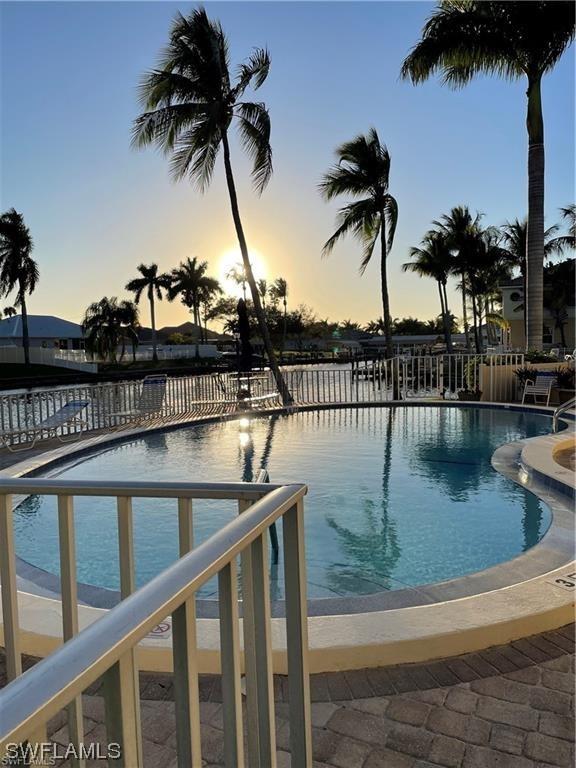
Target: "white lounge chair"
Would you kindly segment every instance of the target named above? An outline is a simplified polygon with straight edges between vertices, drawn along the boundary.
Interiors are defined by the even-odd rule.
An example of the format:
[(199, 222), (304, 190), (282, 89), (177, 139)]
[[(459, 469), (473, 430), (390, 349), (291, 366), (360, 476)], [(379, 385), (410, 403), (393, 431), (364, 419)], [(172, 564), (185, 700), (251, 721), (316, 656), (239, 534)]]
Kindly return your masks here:
[(144, 378), (142, 388), (136, 408), (129, 410), (112, 412), (108, 414), (111, 419), (120, 420), (117, 428), (139, 423), (143, 420), (159, 414), (162, 409), (164, 402), (166, 390), (167, 377), (165, 374), (148, 376)]
[[(73, 400), (68, 402), (53, 414), (34, 426), (5, 431), (0, 433), (0, 443), (10, 451), (15, 452), (32, 449), (42, 436), (55, 437), (61, 442), (67, 442), (79, 438), (83, 432), (82, 428), (88, 426), (87, 422), (79, 417), (90, 402), (89, 400)], [(72, 423), (80, 424), (80, 431), (67, 438), (58, 432), (62, 427)], [(30, 436), (32, 440), (23, 444), (19, 443), (18, 449), (11, 444), (11, 440), (16, 437), (23, 437)]]
[(532, 396), (534, 399), (534, 403), (537, 403), (537, 397), (541, 397), (545, 399), (545, 405), (549, 406), (551, 391), (556, 383), (556, 376), (537, 375), (535, 381), (527, 380), (525, 384), (522, 402), (523, 405), (527, 396)]

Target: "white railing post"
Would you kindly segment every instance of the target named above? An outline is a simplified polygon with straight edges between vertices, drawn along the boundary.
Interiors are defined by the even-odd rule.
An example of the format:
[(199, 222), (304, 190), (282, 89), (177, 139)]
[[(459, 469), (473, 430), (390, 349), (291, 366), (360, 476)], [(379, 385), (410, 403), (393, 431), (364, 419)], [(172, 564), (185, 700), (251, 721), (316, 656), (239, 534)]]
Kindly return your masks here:
[[(176, 721), (176, 739), (178, 767), (183, 768), (202, 764), (201, 751), (197, 649), (195, 596), (186, 601), (173, 612), (172, 620), (174, 668), (174, 690)], [(179, 556), (182, 557), (193, 549), (193, 516), (191, 499), (179, 498), (178, 503), (179, 543)]]
[[(63, 629), (63, 641), (69, 640), (78, 633), (78, 608), (75, 540), (73, 496), (58, 495), (58, 517), (60, 560), (60, 573)], [(69, 704), (67, 709), (68, 721), (68, 729), (70, 741), (76, 748), (76, 753), (73, 757), (72, 764), (83, 767), (85, 763), (84, 759), (80, 756), (80, 748), (83, 742), (83, 729), (82, 698), (79, 696)]]
[(15, 555), (12, 498), (12, 494), (1, 494), (0, 499), (0, 547), (2, 554), (0, 561), (0, 584), (1, 588), (4, 642), (6, 657), (6, 668), (8, 682), (13, 680), (22, 673), (19, 634), (19, 623), (16, 578), (16, 559)]
[(310, 768), (312, 764), (312, 756), (308, 656), (306, 577), (304, 542), (304, 510), (303, 503), (300, 499), (293, 508), (287, 511), (283, 517), (284, 567), (286, 598), (286, 622), (291, 753), (293, 764), (303, 768)]
[(134, 649), (130, 649), (104, 674), (104, 690), (106, 714), (106, 725), (108, 744), (119, 744), (120, 755), (114, 762), (118, 768), (143, 768), (140, 714), (139, 690), (137, 682), (138, 672), (135, 663), (135, 654)]

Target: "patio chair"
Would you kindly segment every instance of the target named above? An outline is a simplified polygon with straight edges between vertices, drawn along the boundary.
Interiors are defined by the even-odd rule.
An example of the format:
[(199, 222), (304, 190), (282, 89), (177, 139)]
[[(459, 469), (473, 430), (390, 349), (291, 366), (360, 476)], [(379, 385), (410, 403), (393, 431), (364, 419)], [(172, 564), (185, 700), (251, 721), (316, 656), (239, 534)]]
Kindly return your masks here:
[[(32, 449), (42, 436), (55, 437), (61, 442), (69, 442), (80, 437), (84, 427), (88, 426), (87, 422), (79, 417), (90, 402), (89, 400), (73, 400), (67, 402), (53, 414), (43, 420), (36, 426), (27, 427), (4, 431), (0, 433), (0, 444), (12, 452), (17, 452)], [(63, 427), (71, 423), (80, 424), (80, 431), (69, 437), (65, 437), (58, 431)], [(11, 442), (11, 438), (17, 437), (30, 436), (31, 440), (16, 448)]]
[(550, 399), (551, 391), (556, 382), (556, 377), (551, 375), (537, 375), (535, 381), (527, 380), (525, 384), (522, 401), (523, 405), (527, 396), (533, 396), (535, 405), (537, 402), (537, 397), (541, 397), (545, 399), (545, 405), (548, 406)]
[(112, 412), (108, 414), (110, 418), (123, 420), (117, 426), (117, 428), (138, 424), (144, 420), (158, 414), (162, 409), (164, 402), (166, 390), (167, 378), (166, 374), (148, 376), (144, 378), (139, 398), (135, 408), (131, 410)]

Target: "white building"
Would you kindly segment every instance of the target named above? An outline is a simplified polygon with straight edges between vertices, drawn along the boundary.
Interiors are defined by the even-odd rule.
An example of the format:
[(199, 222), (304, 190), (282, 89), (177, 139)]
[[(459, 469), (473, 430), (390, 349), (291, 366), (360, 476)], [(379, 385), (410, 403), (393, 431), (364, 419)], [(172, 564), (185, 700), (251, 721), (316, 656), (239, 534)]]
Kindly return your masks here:
[[(84, 336), (80, 325), (54, 316), (38, 315), (28, 315), (28, 328), (30, 340), (30, 346), (51, 349), (59, 349), (78, 350), (84, 348)], [(0, 346), (22, 346), (22, 319), (20, 314), (0, 321)]]

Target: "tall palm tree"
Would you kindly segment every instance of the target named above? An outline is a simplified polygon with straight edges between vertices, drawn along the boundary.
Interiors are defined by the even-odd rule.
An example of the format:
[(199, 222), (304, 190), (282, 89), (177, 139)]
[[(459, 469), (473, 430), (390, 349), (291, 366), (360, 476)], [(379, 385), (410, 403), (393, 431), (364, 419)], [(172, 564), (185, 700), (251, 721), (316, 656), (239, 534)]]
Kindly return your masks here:
[(392, 247), (398, 214), (397, 200), (389, 193), (390, 156), (385, 145), (381, 144), (376, 130), (372, 127), (365, 136), (361, 134), (336, 149), (337, 162), (325, 175), (319, 187), (326, 201), (343, 194), (348, 194), (357, 199), (340, 209), (338, 213), (338, 228), (324, 245), (323, 254), (329, 254), (340, 239), (347, 234), (352, 234), (363, 244), (364, 248), (360, 269), (362, 275), (370, 261), (377, 241), (380, 236), (381, 253), (380, 260), (381, 288), (387, 352), (388, 357), (393, 357), (392, 333), (387, 280), (386, 261)]
[(451, 326), (451, 315), (448, 305), (446, 289), (448, 276), (451, 272), (453, 260), (448, 241), (443, 232), (429, 231), (423, 238), (420, 247), (412, 247), (409, 252), (412, 261), (402, 265), (403, 271), (411, 271), (422, 277), (430, 277), (437, 281), (441, 308), (441, 315), (447, 352), (452, 353)]
[(163, 291), (167, 291), (171, 283), (171, 277), (167, 274), (159, 274), (157, 264), (153, 263), (148, 266), (142, 263), (136, 268), (141, 276), (130, 280), (125, 286), (128, 291), (134, 293), (134, 301), (138, 304), (143, 293), (145, 290), (149, 302), (152, 333), (153, 361), (158, 361), (157, 350), (157, 336), (155, 314), (155, 299), (162, 300), (163, 296)]
[(452, 272), (460, 278), (460, 288), (462, 295), (462, 307), (464, 331), (467, 348), (470, 352), (470, 338), (467, 305), (467, 282), (469, 273), (473, 265), (476, 246), (476, 237), (480, 229), (481, 214), (472, 215), (467, 206), (457, 206), (452, 208), (449, 214), (442, 215), (440, 219), (432, 223), (445, 238), (447, 244), (453, 254), (453, 263)]
[(194, 257), (181, 262), (171, 273), (171, 282), (167, 292), (168, 300), (172, 301), (179, 296), (183, 305), (192, 312), (194, 323), (198, 328), (202, 340), (202, 324), (200, 312), (202, 292), (211, 289), (215, 290), (219, 285), (218, 281), (206, 274), (208, 267), (208, 261), (199, 261)]
[(133, 362), (136, 362), (136, 350), (139, 342), (138, 335), (138, 330), (140, 326), (139, 317), (139, 311), (135, 302), (124, 300), (118, 304), (117, 314), (118, 312), (118, 321), (120, 325), (121, 341), (121, 361), (125, 353), (125, 346), (127, 339), (132, 347), (132, 352)]
[(254, 276), (240, 214), (230, 152), (229, 134), (233, 121), (237, 126), (241, 142), (253, 161), (252, 175), (257, 192), (262, 192), (272, 174), (272, 153), (270, 145), (270, 120), (268, 111), (262, 102), (241, 101), (246, 90), (251, 84), (256, 91), (265, 82), (270, 68), (270, 56), (266, 49), (255, 49), (246, 62), (240, 65), (235, 82), (231, 79), (228, 41), (219, 22), (210, 20), (202, 7), (193, 11), (186, 17), (178, 14), (173, 23), (168, 44), (161, 58), (159, 67), (146, 75), (141, 86), (141, 101), (146, 111), (135, 120), (133, 142), (136, 146), (157, 145), (170, 156), (173, 175), (177, 180), (187, 176), (203, 190), (209, 186), (220, 147), (223, 151), (225, 172), (233, 219), (245, 270), (259, 327), (271, 368), (284, 403), (291, 403), (291, 397), (277, 364)]
[(401, 75), (419, 84), (438, 71), (442, 72), (444, 82), (453, 87), (466, 85), (477, 74), (495, 74), (511, 80), (526, 77), (527, 83), (528, 181), (527, 286), (527, 348), (542, 349), (543, 317), (544, 205), (544, 130), (541, 94), (542, 77), (553, 68), (575, 37), (575, 5), (570, 0), (535, 0), (531, 2), (491, 2), (483, 0), (446, 0), (441, 2), (424, 27), (421, 39), (403, 63)]
[(199, 298), (201, 310), (200, 314), (203, 321), (203, 339), (204, 343), (208, 343), (208, 324), (209, 320), (217, 319), (221, 314), (221, 309), (217, 304), (217, 298), (222, 295), (223, 291), (218, 281), (212, 278), (206, 278), (201, 284)]
[(0, 296), (6, 296), (16, 289), (15, 304), (20, 307), (22, 318), (22, 338), (25, 364), (30, 365), (30, 348), (26, 296), (34, 291), (39, 278), (39, 272), (37, 263), (31, 256), (33, 248), (33, 241), (28, 228), (25, 224), (23, 216), (13, 208), (0, 216)]
[(283, 278), (277, 278), (271, 286), (271, 295), (274, 301), (281, 301), (283, 305), (283, 321), (282, 344), (282, 354), (284, 351), (286, 342), (287, 328), (287, 309), (288, 287), (287, 281)]
[(116, 297), (103, 297), (100, 301), (90, 304), (85, 313), (82, 326), (85, 337), (86, 349), (93, 355), (116, 362), (117, 348), (122, 343), (123, 334), (122, 329), (124, 314)]

